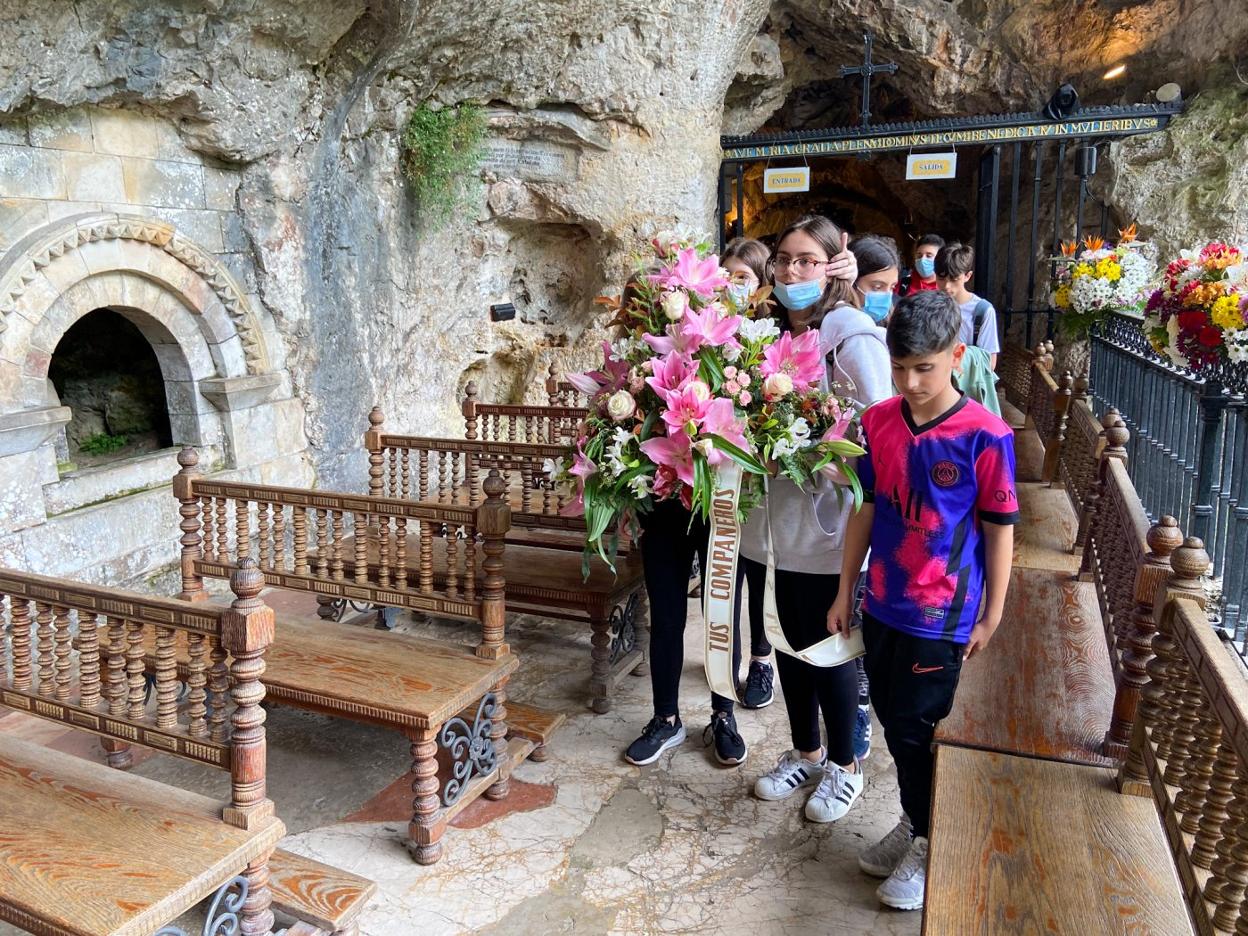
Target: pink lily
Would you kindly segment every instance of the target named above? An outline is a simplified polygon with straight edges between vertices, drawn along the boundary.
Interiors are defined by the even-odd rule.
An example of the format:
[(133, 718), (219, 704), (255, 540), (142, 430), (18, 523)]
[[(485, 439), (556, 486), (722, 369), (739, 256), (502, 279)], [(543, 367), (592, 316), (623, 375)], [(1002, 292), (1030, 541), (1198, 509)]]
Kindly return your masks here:
[(696, 372), (697, 368), (689, 355), (676, 352), (654, 359), (652, 374), (645, 382), (662, 398), (670, 391), (682, 389)]
[[(656, 436), (641, 443), (641, 451), (662, 470), (666, 468), (674, 472), (677, 479), (685, 484), (692, 485), (694, 479), (693, 459), (690, 437), (683, 432), (667, 436)], [(656, 474), (656, 493), (658, 493), (658, 478)]]
[(689, 290), (704, 298), (711, 298), (717, 290), (728, 286), (728, 279), (721, 274), (718, 256), (711, 256), (703, 260), (698, 260), (696, 248), (691, 247), (680, 251), (676, 264), (665, 269), (661, 273), (649, 276), (650, 281), (665, 288), (681, 288)]
[(596, 473), (597, 467), (593, 461), (578, 447), (575, 453), (573, 463), (569, 470), (569, 474), (581, 479), (582, 486), (584, 481)]
[(696, 312), (691, 308), (686, 311), (680, 327), (681, 332), (685, 337), (691, 352), (704, 344), (713, 347), (718, 347), (728, 343), (739, 329), (742, 319), (740, 315), (720, 316), (720, 310), (713, 305)]
[(696, 434), (708, 409), (709, 391), (704, 383), (689, 381), (684, 387), (666, 393), (664, 397), (667, 407), (662, 416), (669, 434)]
[(760, 371), (764, 378), (777, 373), (786, 373), (792, 380), (795, 390), (802, 392), (819, 383), (823, 375), (823, 360), (819, 343), (819, 333), (809, 330), (796, 339), (787, 331), (778, 340), (764, 350), (764, 360), (760, 366)]
[(672, 324), (667, 327), (667, 334), (660, 336), (645, 334), (641, 338), (660, 355), (669, 355), (673, 353), (690, 354), (697, 349), (697, 345), (691, 345), (679, 325)]
[[(701, 428), (704, 435), (714, 435), (747, 452), (751, 451), (752, 447), (745, 437), (741, 421), (737, 417), (732, 402), (725, 398), (716, 398), (707, 405)], [(707, 455), (707, 462), (713, 466), (721, 464), (728, 458), (727, 454), (713, 447)]]
[(559, 515), (566, 517), (580, 517), (584, 515), (585, 508), (583, 487), (581, 487), (574, 498), (558, 510)]
[(602, 344), (604, 359), (603, 369), (579, 374), (569, 374), (566, 379), (579, 391), (592, 395), (596, 394), (601, 390), (612, 393), (627, 385), (630, 367), (629, 362), (612, 360), (610, 343), (605, 340)]

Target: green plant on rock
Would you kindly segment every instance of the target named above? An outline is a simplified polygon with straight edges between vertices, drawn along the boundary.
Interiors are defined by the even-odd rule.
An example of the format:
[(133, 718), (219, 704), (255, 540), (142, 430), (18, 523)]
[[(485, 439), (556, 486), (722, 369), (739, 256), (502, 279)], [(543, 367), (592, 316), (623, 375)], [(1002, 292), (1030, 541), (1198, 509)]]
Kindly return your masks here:
[(423, 102), (410, 115), (404, 127), (401, 140), (402, 170), (412, 186), (421, 211), (427, 218), (439, 224), (449, 219), (466, 201), (466, 183), (477, 171), (483, 154), (486, 123), (483, 109), (474, 102), (436, 109)]
[(105, 433), (100, 433), (84, 439), (78, 446), (79, 451), (91, 455), (102, 455), (111, 453), (125, 446), (128, 440), (125, 435), (112, 435)]

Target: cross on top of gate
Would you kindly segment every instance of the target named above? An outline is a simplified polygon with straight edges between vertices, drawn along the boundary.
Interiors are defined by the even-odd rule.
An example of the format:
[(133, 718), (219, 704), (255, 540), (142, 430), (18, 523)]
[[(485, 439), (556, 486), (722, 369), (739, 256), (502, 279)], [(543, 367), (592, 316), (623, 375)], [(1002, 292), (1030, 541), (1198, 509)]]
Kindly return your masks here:
[(840, 71), (840, 77), (844, 78), (862, 76), (863, 82), (860, 116), (860, 126), (865, 127), (869, 125), (870, 115), (870, 97), (871, 79), (873, 75), (882, 73), (895, 74), (900, 66), (892, 62), (880, 64), (876, 64), (872, 62), (873, 36), (870, 31), (864, 34), (865, 54), (863, 64), (859, 66), (841, 66)]

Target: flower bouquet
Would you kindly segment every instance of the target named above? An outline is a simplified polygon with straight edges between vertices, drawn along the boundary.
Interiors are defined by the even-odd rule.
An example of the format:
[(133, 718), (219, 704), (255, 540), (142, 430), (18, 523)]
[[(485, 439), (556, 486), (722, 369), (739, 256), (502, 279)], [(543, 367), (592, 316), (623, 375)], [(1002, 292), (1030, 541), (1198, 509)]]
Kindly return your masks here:
[(1052, 287), (1054, 306), (1063, 313), (1059, 319), (1062, 329), (1074, 337), (1085, 338), (1092, 327), (1112, 311), (1130, 311), (1140, 309), (1147, 295), (1147, 287), (1155, 271), (1155, 247), (1136, 240), (1136, 230), (1133, 226), (1120, 232), (1121, 241), (1115, 246), (1097, 238), (1085, 238), (1082, 251), (1073, 243), (1062, 243), (1062, 257), (1055, 259)]
[(1160, 287), (1151, 294), (1145, 308), (1144, 331), (1153, 348), (1179, 366), (1197, 372), (1224, 362), (1241, 363), (1248, 361), (1248, 248), (1213, 242), (1198, 250), (1185, 250), (1167, 266)]
[(768, 286), (747, 297), (729, 289), (729, 279), (707, 244), (659, 237), (652, 241), (653, 258), (636, 273), (620, 300), (599, 300), (613, 308), (618, 339), (604, 343), (602, 368), (566, 378), (589, 397), (589, 413), (567, 458), (548, 466), (553, 482), (575, 485), (576, 496), (566, 509), (585, 514), (587, 529), (587, 558), (592, 549), (612, 565), (620, 534), (658, 501), (675, 498), (696, 515), (710, 519), (713, 504), (723, 510), (718, 474), (742, 475), (733, 521), (739, 523), (764, 494), (764, 475), (780, 472), (798, 484), (811, 482), (821, 470), (838, 471), (857, 505), (863, 496), (858, 479), (846, 460), (864, 452), (852, 439), (859, 412), (853, 401), (820, 389), (825, 371), (818, 333), (784, 334), (767, 314)]

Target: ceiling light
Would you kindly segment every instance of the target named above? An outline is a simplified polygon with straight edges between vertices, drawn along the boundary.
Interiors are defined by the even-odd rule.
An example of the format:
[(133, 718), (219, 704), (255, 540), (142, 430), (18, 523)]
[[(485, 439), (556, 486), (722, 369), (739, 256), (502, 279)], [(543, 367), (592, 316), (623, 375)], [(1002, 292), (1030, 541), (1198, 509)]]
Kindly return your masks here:
[(1119, 64), (1114, 66), (1104, 73), (1103, 80), (1112, 80), (1122, 76), (1126, 70), (1126, 64)]

